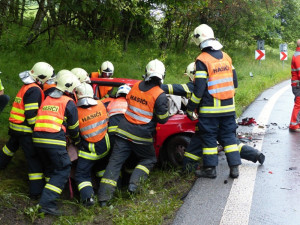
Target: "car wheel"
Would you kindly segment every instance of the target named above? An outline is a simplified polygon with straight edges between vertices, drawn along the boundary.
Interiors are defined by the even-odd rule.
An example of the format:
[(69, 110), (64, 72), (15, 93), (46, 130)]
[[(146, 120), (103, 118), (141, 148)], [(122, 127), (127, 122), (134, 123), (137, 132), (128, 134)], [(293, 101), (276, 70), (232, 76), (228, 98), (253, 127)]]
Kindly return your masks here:
[(184, 135), (179, 135), (172, 137), (169, 141), (167, 147), (167, 158), (169, 162), (172, 166), (178, 167), (182, 166), (183, 156), (184, 158), (184, 153), (187, 147), (190, 142), (191, 137)]

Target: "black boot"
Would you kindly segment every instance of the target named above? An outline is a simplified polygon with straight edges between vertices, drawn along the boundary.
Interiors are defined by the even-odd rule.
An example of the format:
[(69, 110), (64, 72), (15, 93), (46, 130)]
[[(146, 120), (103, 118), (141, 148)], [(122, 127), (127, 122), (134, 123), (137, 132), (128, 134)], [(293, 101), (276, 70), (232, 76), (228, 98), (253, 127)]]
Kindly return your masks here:
[(258, 161), (262, 166), (265, 160), (265, 155), (263, 153), (259, 153), (256, 158), (257, 162)]
[(134, 193), (136, 193), (138, 186), (134, 184), (129, 184), (128, 189), (129, 192), (133, 194)]
[(64, 214), (56, 207), (52, 208), (42, 207), (43, 208), (39, 209), (40, 214), (42, 212), (46, 214), (57, 216), (61, 216)]
[(199, 177), (212, 178), (216, 178), (217, 176), (216, 171), (216, 167), (206, 167), (199, 170), (196, 170), (195, 172), (195, 176)]
[(230, 169), (230, 177), (233, 178), (237, 178), (239, 175), (239, 170), (238, 166), (231, 166)]
[(94, 205), (94, 201), (93, 198), (88, 198), (84, 200), (83, 199), (82, 203), (85, 207), (89, 207), (93, 205)]

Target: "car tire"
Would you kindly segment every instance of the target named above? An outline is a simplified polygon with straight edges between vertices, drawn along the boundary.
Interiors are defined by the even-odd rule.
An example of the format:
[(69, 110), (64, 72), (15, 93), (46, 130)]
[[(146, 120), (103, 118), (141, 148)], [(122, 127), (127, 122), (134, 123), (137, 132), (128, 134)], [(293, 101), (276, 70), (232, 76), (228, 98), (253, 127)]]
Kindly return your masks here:
[(189, 136), (185, 135), (177, 135), (173, 137), (168, 141), (167, 150), (167, 159), (170, 164), (175, 167), (181, 167), (184, 155), (184, 153), (187, 147), (190, 142), (191, 138)]

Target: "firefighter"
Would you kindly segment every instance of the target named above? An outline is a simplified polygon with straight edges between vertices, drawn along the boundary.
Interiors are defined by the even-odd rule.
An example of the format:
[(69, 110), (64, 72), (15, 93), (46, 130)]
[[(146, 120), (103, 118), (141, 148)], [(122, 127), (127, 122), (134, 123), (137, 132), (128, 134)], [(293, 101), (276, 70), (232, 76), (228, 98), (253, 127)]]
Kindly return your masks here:
[(39, 108), (34, 128), (33, 139), (34, 146), (36, 147), (42, 158), (43, 163), (46, 168), (45, 172), (49, 179), (43, 190), (39, 203), (41, 207), (40, 211), (52, 215), (61, 215), (61, 214), (57, 207), (56, 202), (60, 195), (69, 177), (71, 166), (71, 162), (66, 149), (66, 134), (68, 134), (70, 139), (78, 146), (80, 142), (79, 130), (78, 113), (73, 97), (73, 89), (81, 84), (78, 79), (72, 72), (65, 70), (59, 72), (57, 76), (57, 85), (55, 90), (51, 92)]
[(91, 83), (91, 81), (89, 75), (86, 71), (87, 70), (85, 70), (81, 68), (74, 68), (70, 71), (75, 75), (76, 75), (81, 83)]
[(94, 204), (93, 198), (94, 194), (91, 176), (91, 172), (93, 165), (97, 164), (102, 167), (101, 171), (105, 169), (108, 161), (108, 155), (110, 148), (110, 143), (107, 131), (108, 125), (108, 115), (104, 104), (99, 100), (93, 99), (93, 91), (92, 86), (86, 83), (83, 83), (75, 89), (78, 99), (77, 106), (78, 112), (80, 133), (82, 140), (78, 155), (78, 160), (76, 169), (75, 178), (81, 198), (81, 202), (86, 206), (90, 206)]
[(235, 70), (233, 71), (232, 60), (226, 53), (221, 51), (223, 46), (215, 39), (213, 29), (206, 24), (202, 24), (194, 30), (193, 40), (202, 51), (196, 60), (196, 70), (194, 82), (194, 89), (187, 106), (187, 116), (192, 120), (196, 119), (194, 110), (198, 110), (198, 121), (197, 125), (199, 129), (199, 138), (201, 143), (203, 154), (203, 168), (195, 172), (196, 176), (201, 177), (214, 178), (217, 176), (216, 171), (216, 167), (218, 164), (218, 153), (217, 138), (222, 143), (230, 170), (229, 176), (236, 179), (239, 175), (239, 166), (241, 162), (240, 156), (237, 145), (236, 138), (235, 106), (234, 101), (235, 88), (237, 88), (237, 82)]
[(291, 65), (291, 81), (292, 91), (295, 97), (294, 101), (294, 105), (292, 113), (290, 122), (289, 129), (292, 132), (300, 132), (300, 123), (299, 119), (300, 115), (299, 116), (300, 108), (300, 68), (300, 39), (297, 40), (297, 45), (296, 50), (292, 58)]
[(132, 89), (126, 84), (124, 84), (119, 87), (116, 93), (116, 98), (112, 98), (112, 97), (102, 100), (107, 109), (107, 111), (109, 115), (109, 121), (108, 130), (111, 146), (113, 149), (116, 131), (116, 130), (120, 121), (123, 119), (128, 105), (126, 100), (126, 96), (129, 92)]
[[(113, 76), (114, 72), (114, 68), (113, 64), (109, 61), (106, 61), (101, 64), (100, 70), (97, 71), (99, 72), (92, 72), (91, 74), (91, 78), (110, 78)], [(107, 97), (112, 93), (113, 89), (113, 87), (107, 86), (98, 86), (96, 91), (98, 99), (103, 99)]]
[(44, 185), (43, 168), (37, 152), (32, 143), (32, 134), (38, 109), (44, 99), (44, 95), (41, 86), (44, 83), (54, 75), (54, 70), (52, 66), (45, 62), (39, 62), (34, 65), (30, 71), (25, 71), (19, 74), (19, 76), (23, 83), (23, 85), (17, 94), (13, 103), (9, 119), (9, 132), (10, 138), (0, 152), (0, 169), (5, 169), (20, 145), (24, 152), (28, 167), (29, 189), (30, 198), (37, 199), (41, 193)]
[[(195, 135), (192, 136), (191, 141), (186, 150), (184, 154), (183, 161), (183, 170), (187, 172), (191, 172), (197, 169), (201, 163), (202, 159), (202, 149), (201, 142), (199, 142), (199, 134), (197, 126), (196, 128)], [(161, 87), (165, 92), (167, 94), (173, 94), (189, 98), (194, 88), (193, 82), (195, 74), (195, 62), (191, 62), (187, 67), (185, 71), (184, 75), (189, 77), (189, 82), (185, 84), (166, 84), (168, 85), (163, 84)], [(236, 138), (241, 158), (251, 161), (255, 163), (258, 162), (262, 165), (265, 160), (265, 155), (258, 150), (250, 146), (243, 143), (237, 138)], [(186, 101), (184, 98), (183, 103), (183, 107), (186, 107), (185, 103)]]
[(117, 185), (117, 181), (123, 164), (132, 152), (138, 157), (139, 161), (130, 178), (128, 189), (130, 193), (135, 193), (141, 181), (146, 180), (150, 172), (157, 160), (155, 154), (153, 143), (153, 134), (155, 130), (157, 122), (162, 124), (166, 123), (169, 117), (168, 112), (167, 98), (166, 95), (160, 87), (165, 77), (165, 65), (160, 61), (156, 59), (149, 62), (146, 67), (146, 74), (143, 76), (145, 80), (135, 83), (126, 97), (128, 104), (128, 108), (125, 114), (125, 118), (121, 120), (116, 131), (116, 136), (114, 148), (105, 172), (100, 184), (98, 195), (98, 199), (101, 207), (105, 206), (112, 197)]
[(45, 97), (46, 98), (51, 92), (55, 90), (56, 84), (56, 75), (54, 75), (43, 84), (43, 90)]

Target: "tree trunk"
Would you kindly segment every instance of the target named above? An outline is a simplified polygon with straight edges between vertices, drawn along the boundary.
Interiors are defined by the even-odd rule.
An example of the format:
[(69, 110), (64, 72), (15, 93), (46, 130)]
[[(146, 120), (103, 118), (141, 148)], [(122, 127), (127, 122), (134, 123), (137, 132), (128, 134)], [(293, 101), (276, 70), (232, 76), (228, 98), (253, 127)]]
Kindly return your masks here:
[(25, 2), (27, 1), (23, 0), (22, 0), (22, 4), (21, 8), (20, 19), (19, 24), (22, 25), (23, 25), (24, 16), (25, 8)]
[(39, 36), (40, 32), (41, 25), (46, 15), (45, 6), (45, 0), (40, 0), (42, 1), (38, 1), (39, 5), (39, 8), (34, 21), (32, 25), (30, 34), (25, 45), (26, 46), (28, 46)]
[(124, 45), (124, 51), (126, 52), (128, 48), (128, 41), (133, 27), (134, 19), (130, 19), (130, 22), (127, 34), (126, 35)]

